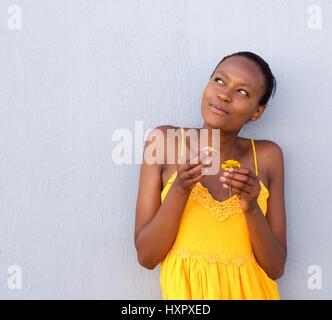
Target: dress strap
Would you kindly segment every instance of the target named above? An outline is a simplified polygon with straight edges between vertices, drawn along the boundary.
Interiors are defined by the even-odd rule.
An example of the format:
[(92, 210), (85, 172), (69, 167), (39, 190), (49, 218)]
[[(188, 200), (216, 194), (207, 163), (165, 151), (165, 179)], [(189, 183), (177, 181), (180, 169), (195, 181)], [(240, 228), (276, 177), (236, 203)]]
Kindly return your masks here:
[(255, 140), (251, 139), (252, 146), (254, 158), (255, 172), (257, 177), (258, 175), (258, 169), (257, 160), (255, 146), (254, 141)]
[(184, 153), (184, 130), (182, 126), (181, 128), (181, 157), (183, 157)]

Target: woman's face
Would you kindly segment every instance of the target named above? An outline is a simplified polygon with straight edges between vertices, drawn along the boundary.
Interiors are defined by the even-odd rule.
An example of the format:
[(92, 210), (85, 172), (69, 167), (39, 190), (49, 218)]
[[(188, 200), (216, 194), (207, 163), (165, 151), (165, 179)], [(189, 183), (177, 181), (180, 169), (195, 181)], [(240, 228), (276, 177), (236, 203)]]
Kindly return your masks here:
[[(244, 57), (234, 56), (227, 59), (220, 64), (207, 84), (204, 90), (202, 100), (201, 110), (204, 121), (205, 127), (215, 128), (219, 128), (226, 132), (236, 132), (240, 130), (247, 120), (257, 120), (265, 110), (265, 106), (259, 105), (259, 101), (264, 94), (265, 86), (264, 76), (256, 63)], [(223, 111), (218, 111), (219, 107)]]

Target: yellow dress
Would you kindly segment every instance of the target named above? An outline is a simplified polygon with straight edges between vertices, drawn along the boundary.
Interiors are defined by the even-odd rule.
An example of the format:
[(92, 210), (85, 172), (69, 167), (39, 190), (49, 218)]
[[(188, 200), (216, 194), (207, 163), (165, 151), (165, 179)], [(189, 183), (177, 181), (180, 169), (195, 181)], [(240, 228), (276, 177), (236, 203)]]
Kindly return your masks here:
[[(258, 264), (255, 258), (251, 244), (245, 216), (239, 204), (237, 194), (223, 201), (219, 201), (213, 198), (207, 189), (199, 181), (192, 190), (183, 213), (176, 238), (171, 249), (160, 265), (160, 285), (162, 293), (162, 299), (166, 300), (213, 299), (280, 299), (277, 283), (267, 276), (265, 272)], [(267, 200), (270, 192), (260, 180), (261, 189), (258, 199), (258, 203), (265, 217), (267, 210)], [(176, 170), (170, 178), (161, 194), (161, 201), (163, 201), (176, 177)], [(253, 151), (256, 176), (258, 172), (254, 140), (251, 139)]]

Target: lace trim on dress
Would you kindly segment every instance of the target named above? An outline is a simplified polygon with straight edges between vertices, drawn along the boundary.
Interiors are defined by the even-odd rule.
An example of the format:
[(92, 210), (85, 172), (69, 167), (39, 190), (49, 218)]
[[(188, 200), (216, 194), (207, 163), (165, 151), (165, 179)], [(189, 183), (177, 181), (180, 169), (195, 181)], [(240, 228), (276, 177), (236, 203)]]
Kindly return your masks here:
[(239, 198), (235, 195), (223, 201), (219, 201), (214, 199), (209, 192), (207, 188), (202, 185), (201, 183), (197, 183), (195, 187), (192, 190), (191, 194), (192, 198), (206, 208), (212, 211), (215, 215), (218, 221), (223, 221), (229, 217), (237, 213), (241, 213), (243, 211), (239, 205)]
[[(229, 198), (223, 201), (219, 201), (213, 198), (206, 187), (204, 187), (199, 181), (192, 190), (191, 195), (194, 200), (198, 202), (206, 208), (210, 210), (215, 213), (217, 220), (222, 221), (233, 215), (237, 213), (241, 213), (243, 212), (239, 204), (239, 199), (236, 194)], [(268, 196), (268, 191), (260, 180), (261, 190), (257, 200), (258, 202), (263, 201), (264, 197), (266, 200)]]
[(211, 253), (207, 254), (196, 250), (192, 250), (184, 248), (179, 248), (175, 249), (172, 249), (169, 253), (175, 255), (182, 259), (199, 259), (204, 260), (208, 262), (213, 263), (231, 264), (239, 266), (243, 265), (249, 261), (255, 260), (255, 257), (252, 255), (242, 256), (238, 256), (231, 259), (224, 259), (220, 258), (217, 254)]
[[(204, 207), (212, 211), (215, 215), (218, 221), (223, 221), (233, 215), (237, 213), (243, 213), (243, 212), (239, 204), (239, 197), (235, 194), (231, 197), (223, 201), (219, 201), (213, 198), (208, 189), (198, 182), (192, 190), (190, 196), (194, 200), (200, 204)], [(260, 193), (257, 200), (258, 202), (266, 200), (269, 196), (269, 191), (260, 180), (261, 188)], [(176, 178), (177, 172), (175, 171), (169, 179), (168, 184), (172, 184)]]

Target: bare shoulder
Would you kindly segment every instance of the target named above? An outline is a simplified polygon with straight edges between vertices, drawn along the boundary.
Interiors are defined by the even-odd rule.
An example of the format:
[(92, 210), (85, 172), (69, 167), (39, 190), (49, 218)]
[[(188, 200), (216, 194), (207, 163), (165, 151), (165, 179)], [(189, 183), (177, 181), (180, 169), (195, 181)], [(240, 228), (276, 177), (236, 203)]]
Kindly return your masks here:
[(160, 148), (163, 149), (164, 153), (163, 151), (164, 158), (160, 167), (162, 173), (164, 170), (166, 165), (167, 155), (167, 147), (175, 148), (174, 147), (174, 146), (169, 144), (167, 140), (168, 134), (168, 130), (172, 129), (175, 130), (179, 129), (179, 128), (172, 125), (165, 124), (154, 127), (149, 132), (145, 143), (147, 145), (151, 143), (154, 143), (156, 148), (157, 147), (160, 151)]
[(269, 181), (277, 174), (279, 174), (283, 171), (284, 163), (284, 158), (282, 148), (276, 143), (272, 141), (268, 140), (255, 140), (255, 145), (257, 150), (256, 150), (262, 166), (264, 167), (268, 175)]
[(167, 136), (167, 131), (168, 129), (172, 129), (177, 128), (171, 125), (160, 125), (158, 126), (157, 126), (153, 128), (149, 131), (149, 136), (151, 136), (157, 133), (157, 132), (161, 132), (166, 138)]
[(162, 134), (165, 140), (164, 142), (167, 142), (167, 134), (168, 130), (172, 129), (175, 130), (180, 128), (170, 125), (159, 125), (150, 130), (149, 134), (150, 138), (151, 136), (155, 136), (160, 133)]
[(281, 147), (276, 143), (272, 141), (268, 140), (255, 140), (255, 145), (257, 145), (257, 148), (263, 157), (268, 159), (271, 160), (275, 159), (276, 160), (281, 158), (282, 156), (283, 158), (283, 152)]
[[(171, 125), (160, 125), (151, 129), (148, 134), (146, 139), (146, 143), (150, 142), (161, 143), (166, 146), (167, 144), (167, 131), (170, 129), (177, 129), (177, 128)], [(163, 139), (158, 139), (161, 138)]]
[(261, 152), (265, 154), (266, 155), (271, 154), (271, 153), (275, 155), (276, 154), (282, 154), (282, 150), (280, 146), (276, 143), (270, 140), (255, 140), (255, 146), (256, 144), (258, 149), (259, 148)]

